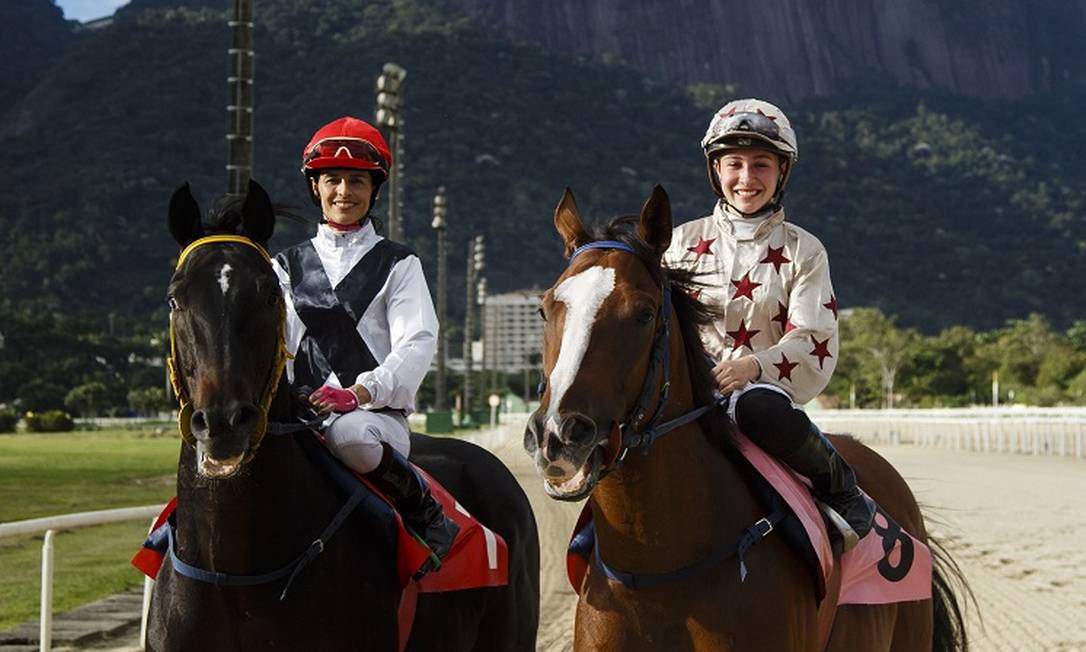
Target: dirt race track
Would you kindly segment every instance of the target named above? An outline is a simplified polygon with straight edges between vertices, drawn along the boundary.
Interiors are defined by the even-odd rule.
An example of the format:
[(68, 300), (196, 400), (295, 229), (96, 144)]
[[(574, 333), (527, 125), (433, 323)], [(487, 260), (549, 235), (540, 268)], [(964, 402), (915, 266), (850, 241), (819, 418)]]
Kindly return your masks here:
[[(1067, 458), (971, 453), (904, 446), (884, 446), (876, 449), (900, 469), (929, 515), (929, 527), (947, 543), (973, 588), (981, 616), (970, 606), (967, 624), (973, 650), (981, 652), (1086, 651), (1086, 461)], [(563, 652), (572, 649), (573, 617), (576, 597), (565, 578), (564, 549), (580, 506), (560, 503), (547, 498), (521, 446), (521, 426), (512, 424), (478, 436), (476, 440), (499, 455), (518, 477), (532, 502), (540, 529), (542, 554), (541, 619), (537, 649), (541, 652)], [(99, 648), (127, 652), (137, 649), (135, 640)]]

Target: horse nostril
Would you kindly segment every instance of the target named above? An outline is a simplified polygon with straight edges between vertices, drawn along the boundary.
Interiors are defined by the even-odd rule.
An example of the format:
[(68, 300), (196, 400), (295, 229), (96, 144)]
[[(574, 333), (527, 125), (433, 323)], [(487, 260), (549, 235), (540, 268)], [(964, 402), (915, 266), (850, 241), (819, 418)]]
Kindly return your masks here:
[(194, 435), (201, 436), (206, 436), (209, 430), (206, 412), (203, 410), (197, 410), (193, 412), (190, 423), (190, 428)]
[(257, 411), (254, 405), (244, 405), (233, 411), (229, 419), (229, 424), (232, 429), (241, 429), (255, 424), (257, 417)]
[(541, 434), (543, 430), (541, 418), (538, 413), (534, 413), (529, 417), (524, 436), (523, 445), (524, 449), (530, 454), (534, 454), (539, 448), (541, 444)]
[(578, 414), (574, 414), (566, 418), (562, 424), (562, 439), (572, 444), (579, 445), (585, 445), (594, 442), (598, 434), (598, 430), (594, 421), (586, 416)]

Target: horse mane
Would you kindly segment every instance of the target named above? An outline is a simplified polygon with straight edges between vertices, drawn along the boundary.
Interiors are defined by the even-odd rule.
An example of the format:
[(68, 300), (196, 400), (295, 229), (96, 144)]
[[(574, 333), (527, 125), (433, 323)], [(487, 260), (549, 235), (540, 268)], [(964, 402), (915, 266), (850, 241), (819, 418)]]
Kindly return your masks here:
[[(241, 233), (242, 219), (242, 209), (246, 196), (228, 195), (222, 195), (215, 200), (208, 212), (208, 221), (203, 224), (205, 232), (210, 235), (237, 234)], [(273, 208), (273, 213), (276, 218), (284, 218), (297, 223), (310, 224), (311, 221), (302, 216), (298, 209), (292, 205), (274, 203)]]
[[(714, 361), (704, 348), (698, 328), (723, 318), (723, 310), (706, 304), (697, 298), (700, 289), (710, 284), (697, 280), (698, 274), (689, 270), (667, 267), (661, 264), (653, 250), (637, 234), (639, 215), (623, 215), (591, 230), (593, 240), (616, 240), (632, 247), (660, 287), (667, 283), (672, 287), (672, 302), (677, 318), (677, 323), (683, 339), (695, 406), (709, 405), (717, 399), (714, 393), (716, 384), (711, 372)], [(711, 441), (727, 454), (737, 453), (734, 437), (734, 425), (724, 409), (709, 411), (698, 420)]]

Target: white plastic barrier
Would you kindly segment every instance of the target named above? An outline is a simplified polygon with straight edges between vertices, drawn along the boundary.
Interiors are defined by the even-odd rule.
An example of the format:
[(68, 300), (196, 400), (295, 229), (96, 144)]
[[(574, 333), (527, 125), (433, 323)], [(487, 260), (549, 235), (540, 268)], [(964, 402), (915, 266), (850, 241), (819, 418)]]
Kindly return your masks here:
[(45, 532), (42, 550), (40, 624), (40, 651), (47, 652), (52, 649), (52, 617), (54, 536), (56, 530), (60, 530), (156, 517), (161, 512), (162, 506), (146, 506), (94, 511), (33, 519), (0, 524), (0, 538)]
[(851, 435), (861, 440), (874, 443), (909, 444), (969, 451), (1086, 457), (1086, 408), (965, 408), (894, 410), (811, 410), (809, 416), (824, 431)]

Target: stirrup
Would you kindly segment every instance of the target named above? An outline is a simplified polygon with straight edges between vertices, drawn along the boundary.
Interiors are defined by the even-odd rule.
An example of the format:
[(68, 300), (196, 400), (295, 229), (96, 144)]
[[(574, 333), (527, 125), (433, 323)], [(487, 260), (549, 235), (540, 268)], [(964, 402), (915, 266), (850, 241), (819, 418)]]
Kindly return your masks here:
[(426, 560), (421, 564), (412, 577), (413, 580), (419, 580), (426, 574), (438, 571), (443, 567), (443, 560), (423, 538), (411, 529), (407, 527), (407, 532), (419, 543), (426, 548), (429, 554)]
[(831, 507), (822, 501), (816, 499), (816, 503), (827, 522), (836, 532), (836, 537), (831, 534), (831, 546), (835, 555), (841, 555), (855, 547), (861, 540), (847, 520)]

